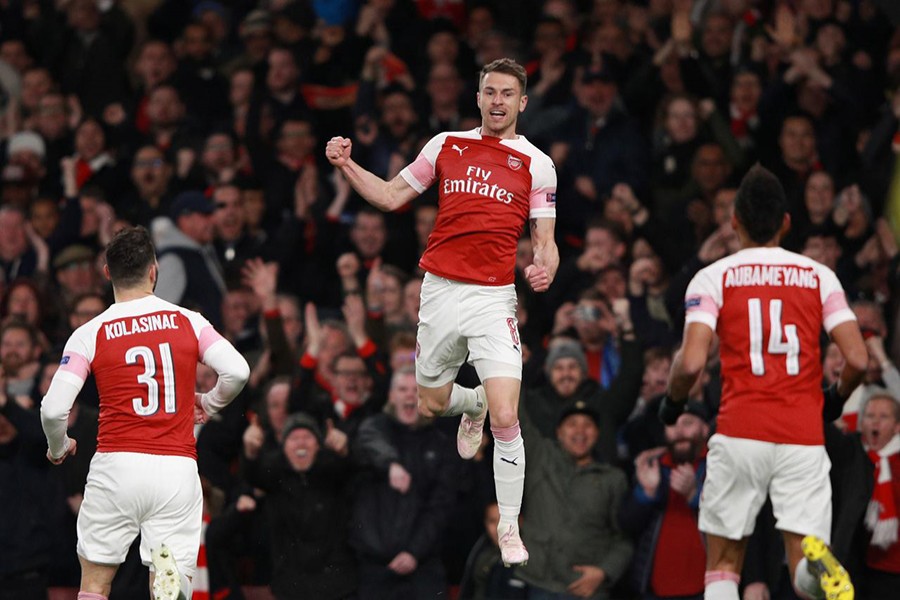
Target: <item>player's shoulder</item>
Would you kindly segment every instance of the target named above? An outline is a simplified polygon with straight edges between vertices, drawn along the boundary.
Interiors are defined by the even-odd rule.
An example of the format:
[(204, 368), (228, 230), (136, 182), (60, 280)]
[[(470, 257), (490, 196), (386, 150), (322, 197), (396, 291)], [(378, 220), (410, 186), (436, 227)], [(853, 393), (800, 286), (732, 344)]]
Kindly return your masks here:
[(533, 163), (549, 165), (551, 168), (553, 165), (551, 158), (542, 150), (535, 145), (523, 135), (521, 134), (514, 138), (506, 141), (503, 143), (516, 150), (531, 157)]

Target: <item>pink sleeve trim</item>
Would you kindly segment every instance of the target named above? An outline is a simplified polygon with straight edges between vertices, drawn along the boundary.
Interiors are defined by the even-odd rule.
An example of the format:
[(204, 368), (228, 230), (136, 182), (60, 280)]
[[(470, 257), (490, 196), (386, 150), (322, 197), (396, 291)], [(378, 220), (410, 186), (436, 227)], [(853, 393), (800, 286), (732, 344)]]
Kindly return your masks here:
[(555, 209), (556, 205), (556, 189), (550, 187), (534, 188), (530, 195), (530, 210), (551, 208)]
[(86, 380), (87, 377), (90, 372), (90, 364), (88, 360), (79, 354), (71, 352), (66, 352), (63, 357), (60, 364), (59, 370), (73, 375), (82, 381)]
[[(435, 180), (435, 172), (434, 165), (426, 158), (424, 154), (419, 154), (415, 161), (408, 166), (405, 170), (414, 178), (419, 187), (418, 191), (423, 191), (429, 187)], [(408, 178), (404, 177), (408, 182)]]
[(686, 301), (686, 313), (698, 312), (698, 311), (707, 313), (717, 318), (719, 314), (719, 309), (712, 297), (705, 295), (689, 297)]
[(221, 340), (224, 339), (212, 326), (206, 326), (201, 332), (198, 340), (199, 342), (199, 357), (201, 361), (205, 353), (212, 345)]
[(835, 291), (828, 295), (823, 304), (823, 320), (826, 319), (837, 312), (849, 308), (844, 291)]

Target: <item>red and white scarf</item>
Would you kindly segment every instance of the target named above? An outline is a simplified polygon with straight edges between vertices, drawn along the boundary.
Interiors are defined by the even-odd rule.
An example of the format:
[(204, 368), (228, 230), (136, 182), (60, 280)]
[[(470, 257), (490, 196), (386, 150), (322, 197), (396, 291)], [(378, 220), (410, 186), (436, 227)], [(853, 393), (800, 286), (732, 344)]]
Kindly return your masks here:
[(898, 529), (900, 522), (897, 515), (892, 483), (892, 475), (888, 458), (900, 452), (900, 434), (895, 434), (887, 444), (879, 451), (868, 450), (868, 454), (875, 466), (875, 487), (865, 517), (865, 525), (872, 533), (871, 544), (885, 550), (898, 540)]

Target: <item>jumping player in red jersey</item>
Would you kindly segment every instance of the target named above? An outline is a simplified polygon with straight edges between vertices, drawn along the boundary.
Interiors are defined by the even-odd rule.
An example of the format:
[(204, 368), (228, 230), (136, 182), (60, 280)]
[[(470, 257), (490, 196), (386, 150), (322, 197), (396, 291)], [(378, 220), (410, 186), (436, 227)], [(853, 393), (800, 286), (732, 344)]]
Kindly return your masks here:
[[(151, 564), (151, 586), (155, 600), (191, 598), (190, 579), (196, 568), (202, 522), (202, 495), (196, 462), (194, 424), (221, 410), (241, 391), (249, 376), (248, 362), (201, 315), (157, 298), (153, 292), (159, 273), (153, 245), (148, 230), (140, 227), (121, 230), (107, 246), (105, 273), (112, 283), (116, 303), (74, 332), (66, 344), (60, 366), (41, 405), (42, 424), (48, 441), (48, 459), (57, 465), (76, 452), (76, 441), (66, 436), (68, 414), (89, 372), (94, 374), (101, 399), (97, 452), (92, 460), (77, 524), (77, 550), (83, 571), (78, 600), (106, 600), (117, 569), (139, 531), (142, 536), (140, 552), (144, 564)], [(195, 395), (196, 364), (201, 361), (218, 372), (218, 382), (211, 392)]]
[[(472, 458), (480, 446), (484, 422), (489, 409), (495, 445), (493, 460), (496, 490), (501, 517), (498, 529), (502, 558), (506, 564), (522, 564), (529, 558), (517, 527), (524, 485), (525, 455), (517, 417), (522, 368), (521, 347), (517, 329), (514, 278), (516, 244), (528, 219), (534, 248), (533, 262), (524, 272), (534, 291), (546, 292), (555, 275), (560, 260), (554, 240), (556, 176), (551, 159), (516, 132), (517, 117), (527, 105), (525, 70), (512, 59), (499, 59), (482, 68), (476, 100), (482, 116), (482, 126), (470, 131), (442, 133), (429, 140), (415, 161), (388, 183), (362, 168), (351, 159), (352, 141), (338, 136), (329, 140), (325, 154), (363, 198), (381, 210), (393, 210), (405, 205), (437, 181), (439, 196), (438, 216), (419, 266), (426, 272), (422, 288), (418, 330), (416, 368), (420, 412), (428, 416), (462, 416), (456, 445), (462, 458)], [(467, 353), (483, 384), (472, 390), (453, 383)]]
[(783, 533), (788, 564), (796, 590), (804, 597), (850, 600), (854, 597), (849, 577), (828, 549), (831, 526), (830, 462), (824, 450), (822, 373), (820, 355), (820, 332), (823, 327), (847, 359), (839, 380), (825, 395), (841, 404), (860, 382), (867, 365), (867, 349), (839, 281), (830, 269), (806, 257), (777, 247), (791, 225), (784, 190), (774, 174), (757, 165), (744, 177), (736, 197), (732, 222), (741, 242), (741, 250), (701, 270), (688, 285), (685, 303), (687, 316), (682, 346), (675, 358), (670, 375), (668, 394), (661, 405), (660, 418), (672, 424), (683, 410), (688, 393), (706, 364), (714, 334), (719, 335), (722, 382), (722, 398), (716, 433), (709, 442), (707, 473), (700, 505), (699, 527), (707, 535), (707, 564), (705, 596), (706, 600), (738, 600), (738, 584), (748, 538), (767, 494), (771, 499), (778, 527)]

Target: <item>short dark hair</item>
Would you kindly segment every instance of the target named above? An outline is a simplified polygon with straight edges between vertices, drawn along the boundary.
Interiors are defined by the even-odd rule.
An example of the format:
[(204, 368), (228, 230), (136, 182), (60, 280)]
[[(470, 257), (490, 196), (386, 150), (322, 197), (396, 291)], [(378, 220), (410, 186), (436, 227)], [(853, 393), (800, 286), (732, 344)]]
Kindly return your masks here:
[(146, 278), (149, 267), (155, 263), (156, 259), (155, 251), (149, 231), (141, 226), (123, 228), (112, 238), (106, 249), (106, 261), (113, 286), (117, 288), (129, 288), (137, 286)]
[(752, 241), (758, 244), (764, 244), (772, 240), (781, 228), (787, 208), (787, 200), (782, 184), (772, 172), (757, 164), (748, 171), (741, 182), (735, 198), (734, 211), (738, 219)]
[(617, 243), (627, 244), (629, 240), (625, 231), (621, 225), (617, 222), (609, 220), (601, 215), (592, 218), (588, 221), (585, 227), (585, 234), (588, 230), (595, 229), (601, 229), (607, 231), (610, 235), (614, 237)]
[(38, 331), (35, 327), (23, 319), (17, 316), (10, 316), (4, 323), (0, 331), (0, 341), (4, 338), (8, 331), (15, 330), (25, 331), (32, 346), (38, 346), (40, 342)]
[(516, 78), (520, 84), (522, 94), (525, 94), (527, 83), (527, 74), (524, 68), (514, 60), (510, 58), (502, 58), (493, 61), (485, 65), (482, 69), (479, 76), (479, 91), (486, 75), (492, 72), (496, 72), (512, 76)]

